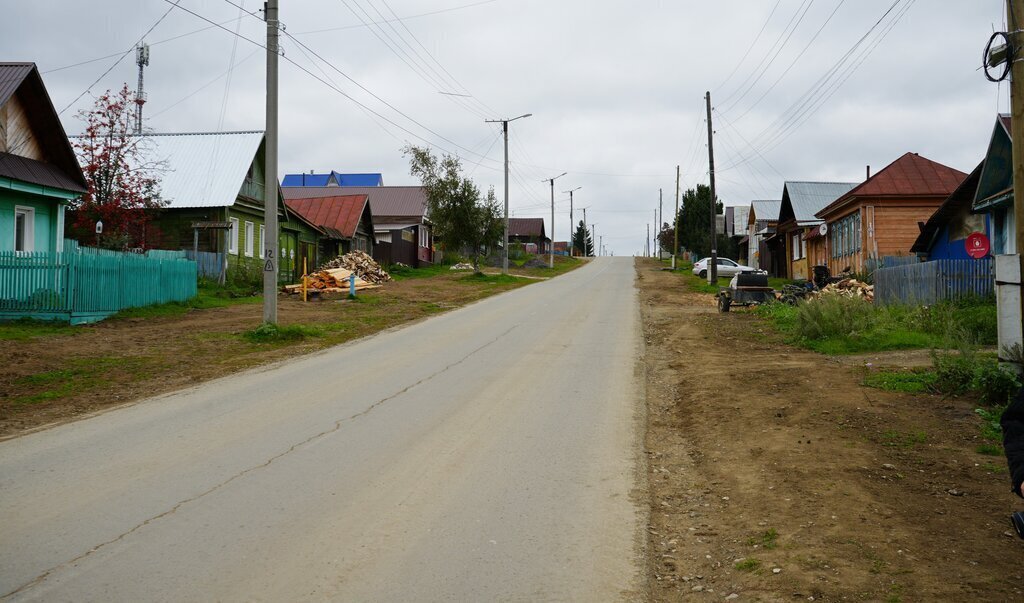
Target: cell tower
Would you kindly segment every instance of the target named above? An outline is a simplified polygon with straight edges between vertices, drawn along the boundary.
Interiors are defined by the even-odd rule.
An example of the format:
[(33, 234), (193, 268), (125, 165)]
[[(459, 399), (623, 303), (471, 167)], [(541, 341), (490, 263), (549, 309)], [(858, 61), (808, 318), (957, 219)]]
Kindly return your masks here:
[(138, 67), (138, 87), (135, 101), (137, 105), (135, 132), (138, 136), (142, 134), (142, 110), (146, 100), (146, 95), (144, 89), (144, 69), (149, 63), (150, 52), (149, 45), (143, 42), (138, 45), (136, 49), (136, 60)]

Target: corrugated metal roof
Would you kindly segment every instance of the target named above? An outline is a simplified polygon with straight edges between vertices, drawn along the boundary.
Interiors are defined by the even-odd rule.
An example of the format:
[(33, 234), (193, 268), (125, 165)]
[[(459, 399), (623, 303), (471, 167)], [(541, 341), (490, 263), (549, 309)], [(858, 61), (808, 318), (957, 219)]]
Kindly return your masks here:
[[(797, 181), (789, 181), (785, 182), (782, 205), (786, 205), (787, 200), (797, 223), (817, 223), (821, 221), (815, 214), (854, 188), (858, 183), (817, 182)], [(784, 208), (780, 207), (780, 221)]]
[(5, 104), (17, 90), (26, 77), (30, 74), (35, 66), (34, 63), (0, 63), (0, 105)]
[(169, 202), (167, 208), (218, 207), (233, 206), (264, 138), (263, 131), (234, 132), (154, 134), (143, 134), (142, 155), (146, 162), (164, 162), (157, 174), (161, 198)]
[(296, 199), (358, 194), (367, 195), (375, 221), (396, 222), (423, 222), (427, 209), (426, 190), (420, 186), (344, 187), (282, 187), (285, 199)]
[(298, 214), (314, 225), (339, 238), (353, 238), (355, 234), (367, 202), (367, 195), (343, 195), (345, 196), (326, 197), (285, 200), (286, 205), (289, 209)]
[(538, 237), (545, 237), (544, 218), (509, 218), (509, 236)]
[(751, 210), (754, 214), (756, 220), (778, 220), (782, 201), (780, 200), (755, 200), (751, 202)]
[(312, 186), (316, 187), (327, 186), (372, 186), (377, 187), (383, 184), (382, 173), (340, 173), (333, 170), (329, 173), (319, 174), (312, 173), (292, 174), (285, 175), (281, 186)]

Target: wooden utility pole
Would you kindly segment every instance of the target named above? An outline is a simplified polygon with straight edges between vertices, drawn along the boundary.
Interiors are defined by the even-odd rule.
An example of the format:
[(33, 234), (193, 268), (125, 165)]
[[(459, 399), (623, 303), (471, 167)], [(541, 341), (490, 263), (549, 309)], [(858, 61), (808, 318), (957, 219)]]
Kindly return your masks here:
[(717, 256), (716, 195), (714, 161), (711, 95), (709, 90), (706, 95), (709, 159), (710, 203), (710, 264), (707, 270), (709, 284), (717, 285)]
[(586, 224), (587, 224), (586, 219), (586, 208), (582, 208), (583, 214), (584, 237), (583, 241), (584, 245), (581, 251), (581, 257), (588, 257), (586, 242), (587, 229)]
[(663, 247), (660, 238), (663, 222), (663, 196), (662, 189), (659, 187), (659, 202), (656, 238), (659, 261), (663, 252)]
[[(1020, 32), (1024, 22), (1024, 0), (1007, 0), (1007, 16), (1009, 45), (1011, 50), (1007, 57), (1010, 62), (1011, 96), (1011, 139), (1015, 142), (1012, 146), (1014, 208), (1016, 243), (1016, 253), (1024, 260), (1024, 61), (1024, 35)], [(1024, 295), (1021, 295), (1022, 307), (1021, 311), (1024, 316)], [(1022, 325), (1017, 325), (1018, 334)], [(1022, 263), (1022, 273), (1024, 273), (1024, 261)]]
[(672, 252), (672, 268), (674, 271), (677, 267), (677, 256), (679, 249), (679, 239), (680, 215), (679, 211), (680, 197), (680, 166), (677, 165), (676, 189), (675, 202), (675, 210), (674, 221), (675, 225), (674, 242), (674, 246)]
[(647, 228), (647, 234), (645, 238), (645, 256), (650, 257), (651, 255), (650, 244), (651, 246), (650, 231), (650, 223), (648, 223)]
[(266, 109), (264, 203), (265, 241), (263, 253), (264, 268), (263, 291), (263, 323), (270, 324), (277, 324), (277, 286), (279, 266), (278, 247), (278, 182), (277, 178), (278, 160), (278, 47), (279, 29), (278, 0), (267, 0), (265, 8), (265, 18), (267, 26)]

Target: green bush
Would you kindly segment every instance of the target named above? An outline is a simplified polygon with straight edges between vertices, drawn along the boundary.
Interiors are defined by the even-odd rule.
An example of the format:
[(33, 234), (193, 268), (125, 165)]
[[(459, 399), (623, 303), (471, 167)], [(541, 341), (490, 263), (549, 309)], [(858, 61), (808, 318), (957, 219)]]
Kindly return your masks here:
[(965, 349), (958, 353), (932, 353), (933, 365), (936, 374), (935, 387), (939, 392), (954, 395), (963, 393), (969, 389), (972, 383), (976, 367), (976, 358), (974, 353)]
[(253, 329), (243, 333), (243, 337), (247, 340), (253, 343), (277, 343), (301, 340), (307, 337), (318, 337), (323, 335), (323, 330), (318, 328), (300, 325), (281, 326), (274, 324), (265, 323)]
[(979, 363), (975, 369), (971, 383), (971, 389), (979, 392), (979, 401), (982, 405), (994, 407), (1005, 406), (1011, 397), (1020, 389), (1021, 385), (1015, 375), (1000, 367), (995, 359)]
[(861, 335), (871, 330), (877, 322), (878, 314), (873, 306), (861, 299), (835, 295), (823, 295), (812, 302), (799, 304), (795, 322), (796, 334), (801, 338), (812, 340), (824, 339), (832, 337), (847, 337)]
[(1004, 407), (1012, 396), (1020, 389), (1021, 385), (1016, 376), (1000, 367), (997, 358), (978, 354), (966, 348), (959, 353), (933, 353), (933, 364), (936, 377), (935, 388), (942, 393), (957, 395), (969, 392), (977, 393), (981, 405), (994, 408)]

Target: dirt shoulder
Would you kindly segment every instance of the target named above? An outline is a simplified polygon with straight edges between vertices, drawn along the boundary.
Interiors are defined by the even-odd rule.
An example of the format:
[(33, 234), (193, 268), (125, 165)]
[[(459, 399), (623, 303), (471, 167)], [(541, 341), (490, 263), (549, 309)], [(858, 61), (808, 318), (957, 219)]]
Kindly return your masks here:
[(34, 428), (64, 422), (119, 405), (169, 392), (256, 366), (289, 359), (441, 313), (508, 290), (538, 282), (534, 279), (501, 277), (471, 278), (465, 273), (449, 273), (387, 283), (380, 289), (361, 292), (356, 302), (339, 297), (304, 303), (295, 296), (279, 296), (279, 319), (281, 326), (300, 325), (307, 335), (288, 341), (264, 342), (252, 341), (244, 335), (262, 322), (261, 303), (189, 311), (179, 315), (111, 319), (96, 324), (70, 328), (31, 327), (40, 335), (0, 342), (0, 439), (12, 437)]
[(978, 454), (979, 424), (970, 401), (885, 392), (861, 386), (863, 367), (784, 345), (768, 326), (744, 310), (719, 315), (710, 296), (690, 293), (681, 279), (652, 261), (637, 260), (646, 352), (650, 521), (648, 529), (648, 596), (653, 600), (723, 599), (736, 593), (738, 600), (893, 601), (1001, 601), (1022, 599), (1024, 543), (1009, 532), (1008, 514), (1024, 505), (1010, 496), (1004, 458)]

